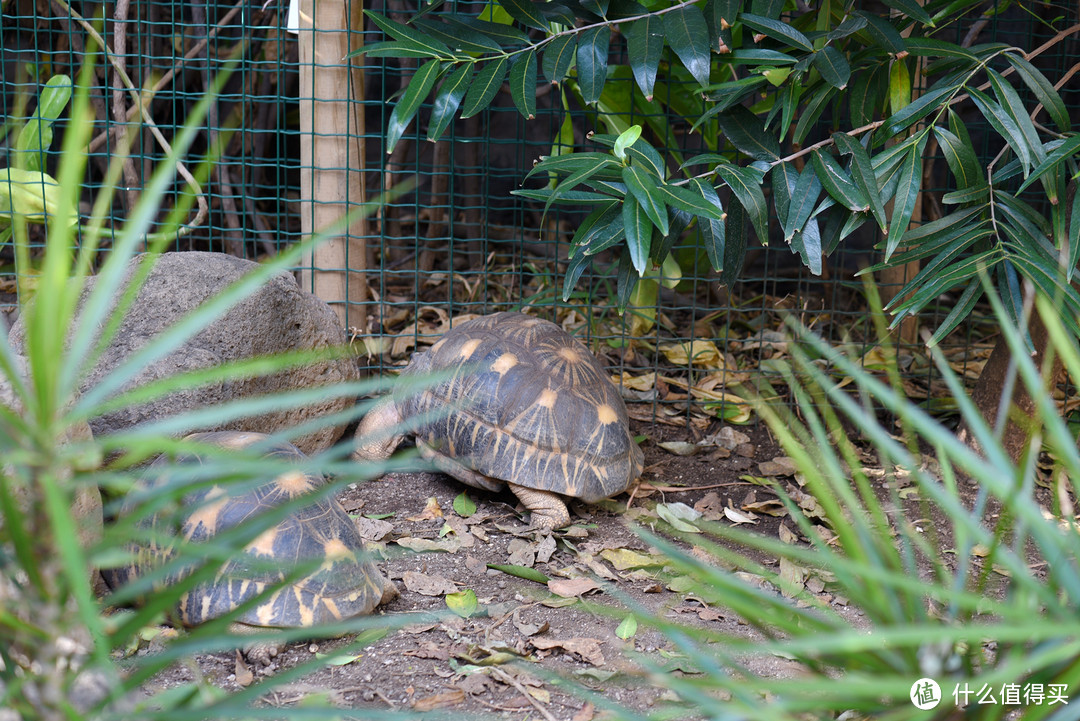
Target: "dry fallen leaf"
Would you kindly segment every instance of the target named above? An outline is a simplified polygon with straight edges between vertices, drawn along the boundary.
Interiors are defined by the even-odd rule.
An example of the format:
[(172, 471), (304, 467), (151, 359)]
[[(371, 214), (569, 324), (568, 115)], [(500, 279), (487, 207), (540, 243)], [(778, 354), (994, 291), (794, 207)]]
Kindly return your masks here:
[(671, 363), (680, 366), (685, 366), (689, 363), (699, 366), (715, 369), (722, 369), (724, 365), (724, 359), (714, 342), (703, 340), (694, 340), (690, 342), (660, 344), (659, 349)]
[(386, 521), (359, 516), (354, 518), (354, 522), (362, 539), (375, 542), (381, 541), (393, 531), (393, 525)]
[(441, 708), (445, 708), (462, 703), (465, 699), (465, 692), (459, 688), (456, 688), (416, 700), (412, 703), (412, 708), (417, 711), (426, 712)]
[(608, 561), (618, 570), (625, 570), (639, 568), (658, 566), (662, 566), (664, 562), (662, 558), (645, 555), (625, 548), (617, 549), (605, 549), (601, 551), (601, 557)]
[(412, 537), (401, 537), (394, 542), (405, 548), (418, 552), (442, 551), (449, 553), (454, 553), (463, 548), (469, 548), (474, 545), (475, 539), (471, 534), (460, 536), (455, 534), (446, 536), (437, 540)]
[(725, 517), (734, 524), (755, 524), (758, 522), (749, 515), (736, 510), (730, 507), (724, 507), (723, 512)]
[(591, 703), (586, 702), (583, 707), (572, 716), (571, 721), (592, 721), (595, 715), (595, 708)]
[(532, 645), (540, 650), (547, 650), (555, 648), (561, 648), (565, 651), (577, 655), (587, 662), (597, 666), (605, 665), (605, 661), (599, 640), (592, 638), (553, 639), (540, 637), (528, 640)]
[(424, 509), (419, 515), (407, 518), (408, 521), (416, 522), (428, 520), (443, 519), (443, 514), (436, 497), (432, 496), (427, 499)]
[(241, 652), (237, 650), (234, 669), (235, 681), (239, 687), (248, 687), (254, 680), (254, 675), (243, 659)]
[(577, 597), (599, 589), (598, 583), (587, 577), (580, 577), (571, 579), (553, 579), (547, 582), (547, 586), (552, 593), (565, 598), (570, 598)]
[(454, 593), (458, 590), (455, 584), (449, 579), (444, 577), (425, 574), (417, 572), (408, 571), (402, 574), (402, 580), (406, 588), (412, 592), (428, 596), (440, 596), (450, 593)]

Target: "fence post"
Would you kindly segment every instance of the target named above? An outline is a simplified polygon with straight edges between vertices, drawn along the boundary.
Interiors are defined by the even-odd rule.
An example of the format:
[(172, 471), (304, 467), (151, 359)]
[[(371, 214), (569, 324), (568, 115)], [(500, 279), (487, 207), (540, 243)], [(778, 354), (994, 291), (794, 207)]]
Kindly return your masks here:
[[(362, 45), (363, 0), (335, 0), (331, 2), (300, 0), (299, 32), (301, 163), (301, 229), (304, 237), (328, 227), (366, 200), (364, 177), (364, 77), (356, 59), (345, 56)], [(366, 251), (367, 221), (361, 217), (317, 247), (306, 259), (301, 274), (302, 286), (332, 305), (344, 326), (367, 332), (367, 306)]]

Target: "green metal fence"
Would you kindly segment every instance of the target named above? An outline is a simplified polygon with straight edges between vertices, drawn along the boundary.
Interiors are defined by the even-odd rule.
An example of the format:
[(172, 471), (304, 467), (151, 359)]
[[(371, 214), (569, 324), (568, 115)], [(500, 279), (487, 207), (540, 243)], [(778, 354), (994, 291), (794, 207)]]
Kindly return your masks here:
[[(536, 160), (557, 150), (557, 137), (586, 148), (597, 122), (592, 112), (571, 101), (566, 109), (554, 85), (539, 89), (536, 118), (525, 122), (505, 92), (477, 117), (454, 121), (440, 142), (425, 141), (430, 107), (424, 107), (392, 154), (386, 154), (384, 132), (395, 98), (415, 69), (416, 61), (335, 55), (336, 50), (382, 39), (380, 31), (364, 23), (358, 9), (306, 0), (300, 6), (301, 35), (287, 30), (288, 7), (248, 3), (123, 0), (106, 5), (4, 0), (0, 17), (0, 113), (6, 120), (0, 164), (9, 165), (17, 132), (50, 77), (76, 76), (93, 54), (94, 137), (90, 144), (85, 203), (93, 202), (111, 160), (131, 144), (113, 211), (118, 223), (129, 211), (154, 164), (162, 161), (168, 142), (231, 56), (240, 60), (215, 101), (185, 169), (195, 174), (198, 157), (216, 148), (218, 163), (198, 184), (198, 202), (171, 248), (221, 251), (254, 259), (273, 253), (319, 227), (319, 219), (399, 189), (375, 215), (353, 224), (341, 241), (343, 252), (330, 266), (318, 254), (296, 271), (301, 281), (339, 309), (363, 363), (374, 373), (404, 361), (413, 349), (449, 327), (449, 318), (521, 307), (561, 323), (585, 339), (641, 402), (639, 416), (707, 429), (716, 414), (743, 419), (735, 384), (772, 375), (787, 353), (778, 318), (791, 312), (835, 343), (851, 341), (866, 354), (873, 339), (865, 300), (853, 270), (874, 260), (873, 235), (854, 236), (830, 259), (822, 276), (811, 276), (779, 238), (751, 250), (736, 281), (723, 284), (690, 234), (675, 247), (683, 281), (659, 292), (655, 322), (617, 308), (609, 258), (600, 254), (563, 300), (568, 241), (584, 214), (556, 207), (545, 215), (540, 204), (513, 195)], [(973, 19), (956, 33), (977, 33), (981, 39), (1034, 47), (1055, 33), (1046, 18), (1077, 15), (1075, 6), (1015, 3), (1000, 14)], [(915, 395), (940, 397), (917, 338), (898, 342), (906, 380)], [(946, 352), (975, 370), (990, 348), (977, 316), (948, 342)], [(9, 316), (17, 306), (16, 273), (31, 276), (34, 268), (15, 268), (10, 246), (0, 247), (0, 310)], [(1048, 75), (1063, 77), (1079, 55), (1072, 39), (1039, 59)], [(380, 0), (369, 8), (403, 20), (427, 5), (402, 0)], [(328, 88), (310, 77), (312, 63), (340, 70)], [(66, 116), (60, 116), (45, 165), (54, 170)], [(1071, 109), (1080, 107), (1075, 82), (1060, 90)], [(329, 13), (342, 31), (309, 30)], [(695, 151), (694, 137), (668, 138), (686, 152)], [(169, 202), (174, 203), (191, 188), (179, 177)], [(319, 177), (336, 177), (336, 191), (315, 187)], [(456, 3), (458, 12), (480, 11), (483, 3)], [(628, 89), (633, 79), (613, 75), (608, 82)], [(932, 328), (942, 315), (931, 311), (920, 320)], [(344, 107), (340, 126), (326, 121)], [(44, 229), (37, 225), (30, 233), (39, 242)], [(686, 92), (668, 85), (656, 93)], [(927, 218), (937, 200), (927, 196)], [(983, 145), (987, 158), (998, 149)]]

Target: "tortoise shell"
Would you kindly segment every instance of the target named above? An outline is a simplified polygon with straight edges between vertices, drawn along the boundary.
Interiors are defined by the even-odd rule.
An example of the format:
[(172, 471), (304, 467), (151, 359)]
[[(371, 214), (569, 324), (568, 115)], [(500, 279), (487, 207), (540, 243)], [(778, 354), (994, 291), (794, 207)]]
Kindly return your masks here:
[(596, 358), (576, 339), (554, 323), (514, 312), (502, 312), (470, 320), (452, 329), (426, 352), (415, 355), (402, 376), (444, 372), (447, 378), (419, 393), (394, 392), (400, 416), (416, 420), (416, 437), (444, 455), (488, 478), (594, 502), (621, 493), (641, 472), (644, 456), (630, 433), (625, 403)]
[[(261, 627), (306, 627), (370, 613), (381, 600), (387, 582), (366, 556), (358, 530), (341, 505), (331, 497), (318, 497), (291, 508), (226, 562), (209, 581), (199, 583), (181, 597), (177, 611), (183, 625), (192, 626), (226, 614), (270, 588), (277, 589), (235, 619), (236, 623)], [(135, 548), (135, 559), (130, 565), (101, 571), (113, 590), (164, 565), (178, 555), (177, 544), (205, 542), (213, 536), (246, 523), (257, 523), (257, 517), (301, 496), (319, 490), (326, 482), (323, 476), (295, 469), (283, 472), (267, 482), (251, 484), (239, 477), (215, 483), (196, 468), (208, 462), (204, 455), (186, 454), (173, 461), (163, 456), (151, 464), (128, 496), (153, 498), (156, 491), (179, 485), (192, 487), (183, 497), (178, 515), (162, 509), (138, 525), (150, 531), (146, 545)], [(191, 434), (187, 439), (238, 451), (266, 439), (264, 434), (230, 431)], [(301, 462), (305, 456), (293, 445), (284, 442), (271, 446), (261, 457), (282, 463)], [(195, 562), (169, 572), (154, 588), (172, 585), (196, 570)]]

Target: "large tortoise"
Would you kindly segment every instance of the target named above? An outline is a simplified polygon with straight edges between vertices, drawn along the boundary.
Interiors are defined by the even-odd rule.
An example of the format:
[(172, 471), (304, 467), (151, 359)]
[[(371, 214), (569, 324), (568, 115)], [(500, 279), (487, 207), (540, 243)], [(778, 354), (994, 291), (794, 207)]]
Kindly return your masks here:
[(387, 458), (403, 439), (403, 433), (391, 433), (386, 430), (409, 420), (420, 453), (442, 471), (467, 484), (494, 492), (507, 485), (532, 513), (531, 526), (548, 530), (568, 525), (570, 517), (561, 495), (594, 502), (625, 490), (642, 471), (643, 455), (630, 432), (625, 404), (595, 357), (579, 342), (554, 323), (519, 313), (502, 312), (469, 320), (445, 334), (429, 351), (415, 354), (402, 377), (441, 373), (444, 379), (416, 393), (402, 385), (367, 413), (356, 434), (356, 460)]
[[(396, 589), (367, 558), (354, 522), (335, 499), (323, 496), (296, 506), (247, 544), (209, 580), (198, 584), (181, 596), (176, 612), (179, 622), (190, 627), (227, 614), (275, 585), (277, 589), (238, 616), (233, 626), (234, 633), (247, 633), (259, 628), (311, 627), (369, 613), (381, 602), (396, 596)], [(134, 547), (135, 557), (129, 565), (101, 571), (108, 585), (114, 590), (164, 564), (176, 555), (175, 545), (181, 541), (199, 543), (240, 524), (249, 523), (263, 513), (325, 485), (323, 476), (295, 469), (280, 473), (270, 481), (253, 485), (238, 478), (239, 483), (213, 483), (196, 473), (169, 475), (169, 460), (163, 456), (150, 465), (128, 495), (149, 497), (175, 483), (193, 488), (182, 497), (179, 519), (161, 510), (138, 524), (155, 532), (145, 546)], [(193, 433), (184, 439), (236, 452), (267, 441), (265, 434), (235, 431)], [(291, 463), (305, 458), (295, 446), (285, 442), (269, 445), (261, 457)], [(247, 647), (249, 658), (267, 663), (279, 644), (260, 644)], [(185, 454), (172, 463), (185, 467), (208, 462), (206, 454)], [(190, 566), (171, 572), (155, 586), (160, 588), (177, 582), (193, 570)], [(176, 542), (156, 543), (159, 535)], [(124, 510), (132, 511), (131, 501)]]

